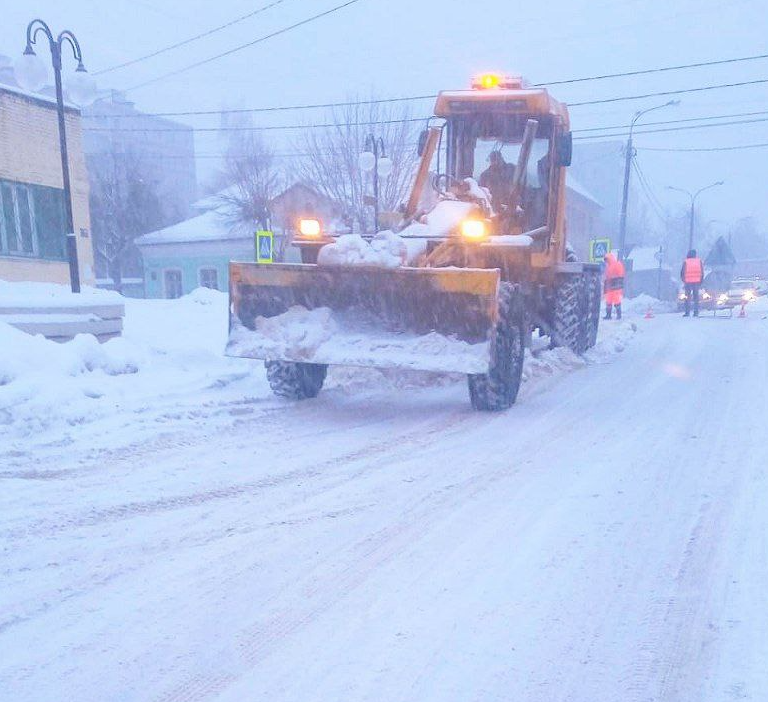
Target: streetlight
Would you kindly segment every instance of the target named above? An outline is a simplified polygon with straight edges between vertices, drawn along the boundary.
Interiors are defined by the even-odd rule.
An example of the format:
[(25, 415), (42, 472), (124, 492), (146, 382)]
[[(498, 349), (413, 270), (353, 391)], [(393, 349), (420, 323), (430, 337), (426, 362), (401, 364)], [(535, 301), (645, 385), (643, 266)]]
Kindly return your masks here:
[(379, 179), (386, 179), (392, 171), (393, 165), (391, 159), (387, 157), (383, 140), (381, 137), (376, 138), (370, 134), (366, 137), (365, 144), (365, 149), (359, 156), (359, 166), (362, 172), (373, 172), (373, 189), (374, 193), (373, 197), (374, 215), (374, 233), (378, 231), (379, 221)]
[(64, 30), (55, 39), (49, 26), (42, 20), (36, 19), (29, 23), (26, 33), (26, 47), (21, 57), (15, 62), (14, 69), (16, 80), (23, 89), (32, 92), (39, 92), (47, 82), (48, 72), (44, 63), (33, 49), (39, 34), (43, 33), (48, 40), (54, 72), (61, 160), (67, 232), (67, 251), (72, 292), (76, 293), (80, 292), (80, 281), (76, 238), (74, 230), (70, 176), (67, 147), (62, 79), (62, 49), (66, 43), (70, 46), (77, 65), (75, 72), (67, 79), (67, 95), (71, 101), (81, 107), (91, 104), (97, 95), (95, 82), (83, 65), (81, 48), (78, 41), (72, 32)]
[(623, 260), (625, 256), (627, 215), (631, 163), (634, 153), (632, 136), (634, 127), (638, 120), (644, 115), (652, 111), (670, 106), (675, 106), (679, 104), (680, 100), (671, 100), (666, 103), (649, 108), (636, 112), (630, 124), (628, 138), (626, 146), (624, 178), (620, 220), (619, 245), (619, 258)]
[(718, 186), (723, 185), (725, 181), (718, 181), (699, 189), (699, 190), (694, 193), (678, 187), (672, 186), (667, 186), (667, 189), (683, 193), (689, 197), (691, 201), (690, 212), (689, 235), (689, 239), (688, 250), (693, 250), (694, 228), (695, 204), (696, 200), (701, 193), (711, 188)]

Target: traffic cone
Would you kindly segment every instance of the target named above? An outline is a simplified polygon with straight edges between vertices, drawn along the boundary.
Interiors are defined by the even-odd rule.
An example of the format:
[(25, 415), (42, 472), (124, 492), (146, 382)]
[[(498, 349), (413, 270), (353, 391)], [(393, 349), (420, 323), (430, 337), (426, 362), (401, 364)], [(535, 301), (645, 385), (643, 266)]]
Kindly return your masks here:
[(644, 316), (645, 319), (650, 319), (654, 318), (653, 310), (651, 305), (649, 305), (646, 312)]
[(745, 309), (746, 303), (742, 302), (741, 304), (741, 308), (738, 317), (742, 318), (746, 317), (746, 313)]

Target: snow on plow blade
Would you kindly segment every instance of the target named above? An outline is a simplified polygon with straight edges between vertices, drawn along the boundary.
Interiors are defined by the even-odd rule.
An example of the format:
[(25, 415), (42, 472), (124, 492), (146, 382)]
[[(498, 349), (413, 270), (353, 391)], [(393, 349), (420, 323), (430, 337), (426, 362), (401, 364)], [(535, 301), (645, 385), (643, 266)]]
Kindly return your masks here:
[(490, 358), (490, 338), (498, 315), (498, 270), (431, 268), (321, 267), (308, 264), (260, 264), (232, 262), (230, 266), (230, 334), (226, 354), (232, 356), (311, 363), (412, 369), (470, 374), (487, 372)]

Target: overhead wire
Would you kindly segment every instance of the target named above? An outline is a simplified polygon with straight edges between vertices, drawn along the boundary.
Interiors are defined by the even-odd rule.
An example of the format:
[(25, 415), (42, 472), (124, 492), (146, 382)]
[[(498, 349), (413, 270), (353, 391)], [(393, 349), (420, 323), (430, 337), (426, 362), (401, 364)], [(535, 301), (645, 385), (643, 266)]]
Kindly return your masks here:
[(93, 72), (93, 75), (98, 76), (139, 63), (192, 43), (199, 40), (207, 37), (262, 13), (289, 0), (274, 0), (274, 1), (260, 7), (246, 14), (240, 16), (228, 22), (186, 39), (164, 47), (142, 56)]

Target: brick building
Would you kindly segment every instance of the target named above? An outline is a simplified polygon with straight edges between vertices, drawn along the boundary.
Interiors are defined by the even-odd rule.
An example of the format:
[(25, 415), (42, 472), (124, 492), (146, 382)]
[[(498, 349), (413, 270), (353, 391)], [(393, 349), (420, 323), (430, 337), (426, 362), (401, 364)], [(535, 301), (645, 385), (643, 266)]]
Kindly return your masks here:
[[(31, 281), (69, 283), (69, 275), (66, 251), (66, 233), (64, 202), (56, 105), (49, 96), (26, 93), (12, 84), (3, 82), (9, 72), (6, 66), (0, 73), (0, 279), (14, 281)], [(80, 113), (74, 106), (67, 106), (65, 116), (68, 141), (72, 188), (74, 229), (77, 234), (78, 255), (82, 282), (89, 285), (94, 283), (93, 251), (90, 236), (88, 179), (83, 155)]]

